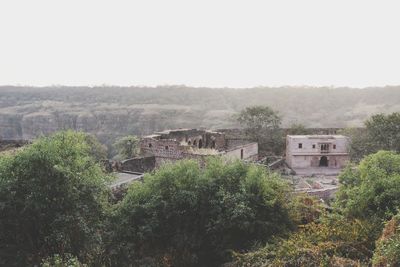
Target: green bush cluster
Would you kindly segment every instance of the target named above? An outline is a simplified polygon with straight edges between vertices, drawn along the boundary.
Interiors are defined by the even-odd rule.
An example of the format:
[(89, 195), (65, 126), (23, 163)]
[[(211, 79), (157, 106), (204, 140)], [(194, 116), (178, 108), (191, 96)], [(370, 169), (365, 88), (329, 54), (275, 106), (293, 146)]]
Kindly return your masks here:
[(400, 187), (400, 155), (395, 152), (381, 151), (366, 157), (357, 165), (349, 166), (340, 176), (341, 187), (329, 213), (319, 201), (305, 195), (294, 195), (288, 184), (279, 176), (257, 165), (215, 157), (210, 157), (202, 168), (196, 161), (180, 161), (174, 164), (166, 164), (156, 171), (145, 175), (143, 182), (133, 183), (120, 202), (113, 203), (109, 186), (112, 178), (105, 173), (97, 161), (102, 157), (95, 140), (88, 138), (86, 134), (67, 131), (44, 137), (15, 153), (0, 155), (0, 266), (221, 266), (331, 266), (398, 266), (400, 262), (400, 233), (399, 229)]

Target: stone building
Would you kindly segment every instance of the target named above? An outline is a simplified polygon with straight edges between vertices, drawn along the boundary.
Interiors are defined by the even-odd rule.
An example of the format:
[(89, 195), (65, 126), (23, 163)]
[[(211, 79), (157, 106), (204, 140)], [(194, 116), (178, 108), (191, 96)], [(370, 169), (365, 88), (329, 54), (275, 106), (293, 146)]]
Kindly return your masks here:
[(286, 139), (286, 162), (290, 168), (291, 168), (298, 174), (336, 174), (346, 165), (349, 160), (349, 155), (348, 150), (349, 138), (342, 135), (288, 135)]
[(121, 162), (120, 170), (124, 171), (139, 172), (145, 172), (150, 171), (166, 162), (172, 162), (183, 159), (193, 159), (197, 160), (202, 164), (207, 156), (216, 155), (227, 157), (232, 159), (253, 160), (258, 160), (258, 144), (244, 140), (226, 138), (224, 133), (198, 129), (177, 129), (158, 132), (141, 138), (139, 143), (140, 151), (140, 156), (135, 158), (125, 160)]
[(155, 157), (155, 167), (159, 167), (162, 163), (174, 161), (182, 159), (197, 159), (201, 160), (210, 155), (223, 155), (230, 158), (234, 158), (246, 160), (256, 160), (258, 157), (258, 144), (253, 142), (226, 139), (224, 133), (197, 129), (177, 129), (175, 130), (168, 130), (154, 133), (154, 134), (142, 137), (140, 141), (140, 145), (141, 155), (145, 157)]

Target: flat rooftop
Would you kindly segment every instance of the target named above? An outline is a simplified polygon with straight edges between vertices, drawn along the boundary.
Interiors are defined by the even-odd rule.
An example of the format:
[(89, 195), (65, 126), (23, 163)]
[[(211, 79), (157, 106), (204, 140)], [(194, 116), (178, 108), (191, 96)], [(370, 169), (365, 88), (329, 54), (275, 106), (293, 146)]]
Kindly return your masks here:
[(287, 135), (287, 137), (295, 139), (297, 138), (302, 139), (343, 139), (347, 138), (346, 136), (342, 135)]

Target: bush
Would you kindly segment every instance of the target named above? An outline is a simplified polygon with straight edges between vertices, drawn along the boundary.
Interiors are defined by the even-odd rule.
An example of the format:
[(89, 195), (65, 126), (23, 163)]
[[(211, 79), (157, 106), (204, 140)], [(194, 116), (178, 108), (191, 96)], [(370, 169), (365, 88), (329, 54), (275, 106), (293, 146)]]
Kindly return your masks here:
[(232, 266), (317, 266), (359, 266), (361, 262), (367, 263), (372, 254), (373, 242), (373, 238), (371, 239), (370, 232), (374, 229), (365, 221), (361, 221), (357, 220), (349, 221), (344, 218), (335, 216), (325, 218), (322, 222), (318, 223), (314, 222), (306, 225), (299, 231), (294, 233), (286, 240), (276, 240), (265, 247), (256, 251), (244, 254), (236, 254), (236, 259)]
[(341, 174), (339, 178), (342, 185), (338, 191), (336, 205), (345, 215), (351, 218), (359, 218), (368, 219), (378, 223), (389, 219), (396, 214), (400, 204), (400, 196), (399, 192), (400, 186), (400, 156), (394, 152), (385, 151), (381, 151), (374, 154), (370, 155), (365, 158), (361, 162), (357, 168), (348, 168)]
[(400, 265), (400, 215), (396, 215), (389, 221), (386, 224), (381, 237), (377, 242), (377, 246), (374, 253), (373, 260), (373, 266), (380, 267), (385, 267), (389, 266), (391, 267), (395, 267)]
[(70, 254), (66, 254), (62, 256), (58, 254), (56, 254), (52, 256), (47, 258), (42, 261), (41, 267), (87, 267), (87, 265), (85, 264), (80, 263), (78, 259)]
[(0, 230), (0, 266), (25, 266), (39, 264), (42, 259), (54, 254), (64, 254), (69, 253), (87, 261), (97, 253), (101, 239), (100, 231), (107, 206), (108, 189), (106, 185), (109, 179), (94, 161), (90, 154), (91, 148), (85, 141), (86, 135), (82, 133), (62, 132), (47, 138), (42, 138), (14, 155), (0, 157)]
[(202, 170), (196, 161), (182, 161), (172, 165), (166, 165), (153, 174), (145, 175), (143, 183), (136, 183), (131, 186), (125, 198), (116, 210), (113, 219), (114, 236), (109, 248), (113, 265), (126, 266), (132, 263), (153, 265), (194, 266), (214, 266), (226, 260), (233, 250), (249, 249), (256, 242), (266, 242), (273, 237), (286, 233), (292, 226), (288, 201), (290, 196), (288, 185), (275, 175), (268, 173), (260, 167), (239, 162), (227, 163), (220, 159), (210, 159)]

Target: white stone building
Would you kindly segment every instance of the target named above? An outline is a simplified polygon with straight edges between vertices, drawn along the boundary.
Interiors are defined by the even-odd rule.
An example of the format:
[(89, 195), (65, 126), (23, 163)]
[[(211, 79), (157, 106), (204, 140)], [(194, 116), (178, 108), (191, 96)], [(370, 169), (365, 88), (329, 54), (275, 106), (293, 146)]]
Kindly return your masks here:
[(349, 160), (348, 146), (349, 144), (349, 138), (342, 135), (288, 135), (286, 139), (286, 163), (297, 173), (311, 174), (328, 173), (337, 173), (346, 165)]

